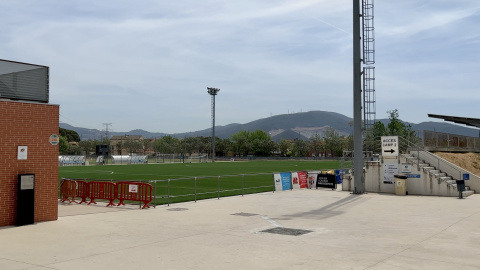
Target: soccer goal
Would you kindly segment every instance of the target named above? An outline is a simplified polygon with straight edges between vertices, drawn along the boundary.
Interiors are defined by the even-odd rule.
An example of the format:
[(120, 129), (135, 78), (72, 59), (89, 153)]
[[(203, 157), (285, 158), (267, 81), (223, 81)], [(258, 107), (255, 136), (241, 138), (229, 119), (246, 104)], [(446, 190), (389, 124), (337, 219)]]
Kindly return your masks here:
[(157, 153), (155, 156), (155, 162), (158, 163), (182, 163), (183, 161), (183, 156), (180, 154), (165, 154)]
[(185, 162), (192, 163), (204, 163), (208, 162), (208, 155), (204, 154), (205, 155), (196, 155), (188, 157), (189, 158), (185, 160)]

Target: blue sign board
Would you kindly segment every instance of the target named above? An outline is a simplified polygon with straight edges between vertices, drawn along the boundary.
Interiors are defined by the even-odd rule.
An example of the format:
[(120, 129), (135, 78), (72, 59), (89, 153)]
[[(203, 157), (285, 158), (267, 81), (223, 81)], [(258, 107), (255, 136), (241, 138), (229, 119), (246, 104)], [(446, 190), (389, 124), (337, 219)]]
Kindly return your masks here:
[(407, 178), (420, 178), (420, 174), (406, 174), (407, 176)]
[(282, 188), (283, 190), (287, 190), (291, 189), (291, 173), (289, 172), (287, 173), (280, 173), (280, 175), (282, 183)]
[(463, 179), (461, 180), (469, 180), (469, 173), (464, 173), (463, 175)]

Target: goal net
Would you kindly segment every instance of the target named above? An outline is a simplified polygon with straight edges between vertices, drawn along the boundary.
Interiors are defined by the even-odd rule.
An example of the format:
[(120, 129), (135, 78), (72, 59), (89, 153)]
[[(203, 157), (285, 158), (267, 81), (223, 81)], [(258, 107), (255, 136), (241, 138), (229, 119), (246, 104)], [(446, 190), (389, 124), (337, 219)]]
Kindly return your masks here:
[(185, 160), (185, 162), (192, 163), (204, 163), (208, 162), (208, 155), (204, 154), (206, 155), (198, 155), (187, 157), (189, 158)]

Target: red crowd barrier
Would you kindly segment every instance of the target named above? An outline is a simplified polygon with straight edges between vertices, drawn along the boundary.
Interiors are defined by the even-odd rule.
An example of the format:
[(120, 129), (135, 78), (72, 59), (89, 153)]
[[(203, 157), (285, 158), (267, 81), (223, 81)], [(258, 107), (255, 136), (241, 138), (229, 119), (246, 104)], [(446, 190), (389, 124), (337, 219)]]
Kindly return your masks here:
[(138, 182), (120, 182), (116, 183), (99, 181), (95, 181), (89, 182), (80, 180), (76, 181), (69, 179), (62, 179), (62, 182), (60, 186), (61, 202), (69, 201), (69, 203), (74, 202), (76, 197), (82, 198), (79, 204), (87, 202), (87, 198), (91, 198), (89, 204), (93, 203), (96, 204), (95, 200), (98, 199), (108, 200), (109, 202), (106, 206), (116, 205), (112, 202), (117, 199), (120, 201), (116, 206), (125, 205), (124, 201), (134, 201), (143, 202), (143, 206), (142, 209), (151, 207), (148, 204), (153, 200), (152, 193), (153, 188), (151, 184)]
[(82, 201), (78, 202), (80, 204), (84, 202), (86, 203), (87, 196), (88, 198), (89, 196), (89, 187), (88, 182), (84, 181), (76, 181), (76, 197), (80, 197)]
[(107, 204), (107, 207), (111, 205), (114, 205), (113, 201), (116, 199), (115, 184), (111, 182), (106, 182), (94, 181), (88, 183), (88, 188), (90, 201), (88, 205), (92, 203), (96, 204), (95, 199), (102, 199), (109, 200), (109, 204)]
[(117, 193), (116, 191), (117, 198), (120, 202), (116, 205), (125, 205), (124, 200), (144, 202), (142, 209), (151, 207), (148, 204), (153, 200), (152, 196), (152, 192), (153, 188), (151, 184), (146, 183), (132, 182), (118, 182), (116, 185)]
[(60, 186), (61, 199), (61, 203), (62, 202), (68, 201), (70, 203), (75, 201), (76, 190), (76, 186), (75, 181), (68, 179), (62, 179), (62, 182)]

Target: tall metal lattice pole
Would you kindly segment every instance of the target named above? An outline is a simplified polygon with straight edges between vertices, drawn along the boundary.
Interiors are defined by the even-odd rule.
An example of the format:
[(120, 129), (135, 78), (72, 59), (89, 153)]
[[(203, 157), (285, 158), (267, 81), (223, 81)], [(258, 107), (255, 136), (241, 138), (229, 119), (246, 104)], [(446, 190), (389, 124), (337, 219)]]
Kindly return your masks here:
[(220, 90), (221, 89), (215, 88), (207, 87), (207, 91), (211, 96), (211, 103), (212, 123), (212, 162), (215, 162), (215, 97)]

